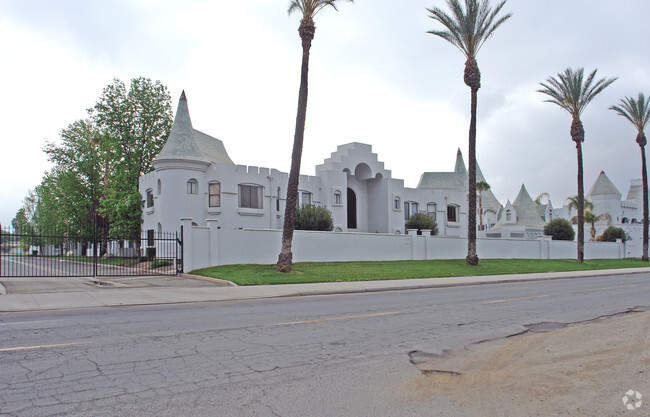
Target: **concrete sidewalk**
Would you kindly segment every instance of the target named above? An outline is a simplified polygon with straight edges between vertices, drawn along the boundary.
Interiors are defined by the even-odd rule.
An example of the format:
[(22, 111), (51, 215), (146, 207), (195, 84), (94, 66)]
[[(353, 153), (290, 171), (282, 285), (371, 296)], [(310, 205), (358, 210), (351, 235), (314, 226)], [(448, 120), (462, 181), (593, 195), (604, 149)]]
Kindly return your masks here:
[[(560, 279), (650, 273), (650, 268), (619, 269), (525, 274), (461, 277), (368, 281), (246, 286), (229, 286), (223, 281), (214, 281), (211, 286), (132, 287), (128, 286), (119, 286), (95, 288), (80, 286), (78, 290), (58, 291), (54, 288), (49, 292), (0, 295), (0, 312), (12, 312), (126, 306), (245, 300), (297, 296), (341, 294), (433, 288)], [(63, 283), (71, 278), (49, 278)], [(23, 280), (36, 278), (19, 278)]]

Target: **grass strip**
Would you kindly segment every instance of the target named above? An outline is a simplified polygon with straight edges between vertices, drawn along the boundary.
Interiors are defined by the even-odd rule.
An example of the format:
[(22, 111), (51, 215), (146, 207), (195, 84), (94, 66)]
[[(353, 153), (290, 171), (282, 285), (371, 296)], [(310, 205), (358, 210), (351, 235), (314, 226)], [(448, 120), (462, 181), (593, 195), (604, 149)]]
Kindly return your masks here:
[(468, 266), (463, 259), (453, 260), (403, 261), (351, 262), (330, 262), (322, 263), (310, 262), (293, 264), (292, 272), (288, 274), (275, 272), (275, 265), (257, 265), (251, 264), (218, 266), (192, 271), (192, 274), (228, 280), (240, 285), (255, 285), (301, 283), (359, 281), (422, 278), (532, 273), (646, 267), (650, 264), (639, 259), (616, 259), (588, 260), (579, 265), (575, 260), (493, 259), (481, 259), (479, 266)]

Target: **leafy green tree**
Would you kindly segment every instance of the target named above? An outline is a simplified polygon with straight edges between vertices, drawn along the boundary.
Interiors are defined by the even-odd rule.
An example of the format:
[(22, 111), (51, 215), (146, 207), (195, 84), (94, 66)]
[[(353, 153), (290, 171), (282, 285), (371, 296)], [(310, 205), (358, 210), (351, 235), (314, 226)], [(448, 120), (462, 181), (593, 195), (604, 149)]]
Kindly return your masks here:
[(17, 212), (14, 218), (11, 222), (16, 234), (20, 236), (21, 245), (26, 251), (29, 245), (35, 246), (39, 246), (40, 243), (37, 237), (38, 235), (38, 227), (37, 208), (38, 198), (35, 190), (29, 190), (26, 196), (23, 200), (23, 205)]
[(600, 237), (600, 241), (607, 242), (614, 242), (618, 239), (621, 239), (624, 243), (632, 238), (621, 228), (613, 226), (609, 226), (603, 233)]
[(431, 235), (438, 235), (438, 230), (437, 223), (430, 216), (425, 213), (417, 213), (412, 215), (405, 225), (407, 229), (418, 229), (418, 234), (421, 234), (422, 230), (431, 230)]
[(596, 69), (585, 78), (583, 67), (576, 70), (568, 68), (562, 73), (558, 73), (557, 77), (550, 77), (545, 82), (539, 83), (543, 88), (537, 91), (551, 97), (544, 102), (549, 102), (557, 105), (568, 112), (572, 116), (572, 121), (570, 133), (577, 149), (578, 171), (577, 179), (578, 183), (577, 205), (578, 217), (578, 234), (577, 257), (578, 263), (582, 263), (584, 259), (584, 194), (582, 148), (582, 142), (584, 142), (584, 129), (580, 117), (587, 105), (600, 93), (618, 78), (603, 78), (595, 81)]
[(642, 261), (648, 261), (649, 220), (648, 195), (648, 184), (645, 148), (647, 141), (644, 130), (650, 119), (650, 96), (647, 100), (642, 93), (639, 93), (637, 101), (631, 97), (626, 97), (620, 100), (619, 106), (611, 106), (610, 109), (616, 111), (619, 115), (624, 117), (633, 124), (637, 131), (636, 141), (640, 148), (642, 163), (643, 212), (643, 234), (642, 239), (643, 243), (642, 256)]
[[(105, 187), (110, 165), (107, 152), (98, 147), (100, 133), (95, 123), (89, 119), (75, 121), (61, 132), (59, 143), (47, 142), (44, 149), (49, 159), (55, 166), (53, 170), (45, 176), (41, 185), (40, 199), (45, 213), (51, 213), (56, 221), (49, 223), (60, 228), (64, 228), (74, 234), (86, 236), (93, 235), (93, 224), (99, 212), (101, 199), (104, 194)], [(99, 223), (101, 236), (105, 237), (107, 233), (108, 223), (100, 218)]]
[(484, 43), (494, 32), (498, 27), (511, 17), (511, 13), (499, 17), (499, 13), (505, 4), (506, 0), (500, 2), (492, 10), (489, 0), (466, 0), (464, 9), (458, 0), (447, 0), (447, 5), (450, 10), (450, 14), (437, 7), (427, 9), (432, 19), (442, 24), (445, 30), (433, 30), (428, 32), (449, 42), (460, 50), (466, 58), (464, 74), (464, 82), (471, 90), (471, 113), (469, 133), (468, 180), (468, 253), (466, 259), (467, 265), (478, 265), (479, 260), (476, 251), (476, 127), (477, 93), (481, 85), (481, 76), (476, 59), (477, 54)]
[(152, 161), (161, 150), (171, 130), (173, 121), (170, 95), (166, 87), (158, 81), (154, 82), (146, 78), (141, 77), (132, 79), (128, 90), (123, 82), (117, 78), (105, 88), (98, 102), (90, 112), (93, 120), (101, 134), (97, 137), (98, 154), (106, 157), (106, 181), (98, 212), (109, 220), (111, 227), (110, 234), (114, 237), (126, 237), (135, 238), (139, 237), (143, 203), (138, 188), (140, 175), (152, 170)]
[(327, 208), (308, 204), (309, 205), (303, 205), (297, 209), (295, 223), (295, 230), (329, 231), (333, 230), (333, 221), (331, 213)]
[[(298, 31), (302, 42), (302, 56), (300, 85), (291, 166), (288, 181), (284, 223), (282, 238), (282, 246), (276, 267), (277, 272), (291, 273), (292, 261), (292, 254), (291, 250), (298, 198), (298, 189), (306, 116), (308, 93), (308, 79), (309, 61), (311, 44), (315, 34), (316, 27), (314, 21), (315, 15), (324, 8), (330, 6), (336, 10), (337, 0), (291, 0), (289, 6), (288, 13), (299, 12), (302, 17)], [(346, 0), (351, 2), (354, 0)]]
[(572, 241), (575, 236), (575, 232), (569, 221), (561, 218), (556, 218), (547, 223), (544, 227), (544, 235), (552, 236), (552, 240), (565, 240)]

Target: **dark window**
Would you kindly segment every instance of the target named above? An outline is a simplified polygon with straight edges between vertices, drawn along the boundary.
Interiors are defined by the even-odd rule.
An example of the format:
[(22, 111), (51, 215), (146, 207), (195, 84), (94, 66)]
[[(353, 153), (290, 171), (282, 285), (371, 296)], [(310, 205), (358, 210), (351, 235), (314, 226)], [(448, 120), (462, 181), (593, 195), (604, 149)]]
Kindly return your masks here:
[(154, 205), (154, 201), (153, 190), (149, 189), (147, 190), (146, 191), (146, 207), (149, 208), (153, 207)]
[(414, 202), (405, 202), (404, 205), (404, 212), (405, 220), (410, 220), (411, 216), (419, 212), (419, 207), (418, 203)]
[(187, 182), (187, 193), (190, 194), (198, 194), (198, 182), (194, 179), (192, 179)]
[(220, 194), (220, 183), (218, 182), (213, 182), (209, 184), (209, 207), (220, 207), (221, 205)]
[(239, 184), (239, 207), (244, 208), (263, 209), (263, 202), (262, 193), (263, 187), (255, 185), (247, 185)]
[(450, 222), (454, 222), (454, 223), (459, 221), (459, 206), (455, 205), (448, 205), (447, 208), (447, 221)]
[(149, 247), (153, 247), (154, 245), (154, 229), (148, 229), (147, 232), (147, 246)]

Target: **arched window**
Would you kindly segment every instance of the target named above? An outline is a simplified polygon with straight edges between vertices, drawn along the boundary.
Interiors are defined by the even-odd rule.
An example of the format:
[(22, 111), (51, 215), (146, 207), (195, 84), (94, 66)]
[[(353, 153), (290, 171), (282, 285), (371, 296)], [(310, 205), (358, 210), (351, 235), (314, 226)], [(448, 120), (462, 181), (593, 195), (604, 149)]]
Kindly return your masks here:
[(393, 210), (399, 211), (400, 209), (401, 211), (401, 201), (400, 197), (396, 197), (398, 196), (394, 197), (393, 206)]
[(506, 221), (511, 221), (512, 219), (512, 215), (511, 210), (507, 210), (506, 213)]
[(347, 188), (347, 229), (357, 229), (357, 202), (356, 195), (351, 188)]
[(623, 217), (622, 219), (622, 223), (625, 224), (629, 223), (629, 219), (627, 217)]
[(190, 194), (198, 194), (198, 181), (195, 179), (189, 179), (187, 183), (187, 193)]
[(215, 181), (208, 184), (209, 194), (209, 207), (221, 207), (220, 190), (220, 182)]

